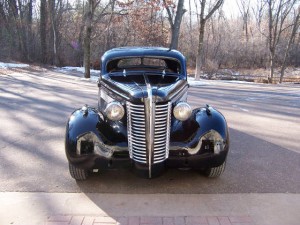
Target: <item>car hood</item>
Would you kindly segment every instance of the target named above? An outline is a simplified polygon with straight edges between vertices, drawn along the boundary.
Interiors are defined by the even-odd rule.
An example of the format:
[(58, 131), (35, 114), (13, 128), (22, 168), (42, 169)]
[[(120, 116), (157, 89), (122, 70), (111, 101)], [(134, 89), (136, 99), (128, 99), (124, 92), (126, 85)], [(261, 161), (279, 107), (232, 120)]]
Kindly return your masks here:
[(119, 99), (136, 103), (144, 102), (144, 99), (149, 97), (151, 93), (155, 103), (172, 101), (172, 102), (176, 101), (182, 97), (186, 93), (188, 86), (187, 80), (180, 79), (177, 77), (159, 77), (155, 75), (157, 77), (151, 76), (126, 76), (128, 77), (120, 76), (116, 76), (102, 75), (99, 83), (101, 88), (106, 88), (109, 93), (110, 93)]

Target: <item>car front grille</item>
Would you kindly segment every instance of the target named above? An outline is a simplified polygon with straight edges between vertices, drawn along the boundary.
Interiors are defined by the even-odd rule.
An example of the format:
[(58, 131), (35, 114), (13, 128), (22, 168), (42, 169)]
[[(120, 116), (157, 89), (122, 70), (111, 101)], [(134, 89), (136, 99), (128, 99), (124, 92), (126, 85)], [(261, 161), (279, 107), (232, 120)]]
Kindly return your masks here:
[[(149, 163), (154, 164), (162, 162), (169, 157), (169, 152), (170, 129), (171, 113), (171, 103), (161, 104), (153, 104), (153, 107), (155, 107), (155, 112), (153, 116), (154, 125), (154, 135), (153, 140), (147, 140), (146, 129), (151, 125), (147, 123), (146, 117), (145, 108), (144, 104), (138, 105), (127, 102), (127, 106), (128, 138), (128, 143), (130, 158), (137, 162), (145, 164)], [(147, 145), (147, 141), (152, 141), (153, 149), (148, 149)], [(152, 159), (149, 161), (149, 157)]]

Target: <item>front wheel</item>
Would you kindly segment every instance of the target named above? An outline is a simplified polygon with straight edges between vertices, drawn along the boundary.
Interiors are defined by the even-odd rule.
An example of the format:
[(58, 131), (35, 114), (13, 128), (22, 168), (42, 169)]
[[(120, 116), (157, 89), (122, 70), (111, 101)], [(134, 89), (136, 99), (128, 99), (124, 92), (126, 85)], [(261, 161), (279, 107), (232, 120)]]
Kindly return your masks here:
[(87, 179), (89, 174), (88, 171), (89, 170), (81, 169), (76, 167), (70, 163), (69, 164), (69, 171), (71, 176), (76, 180), (85, 180)]
[(217, 167), (208, 168), (204, 170), (204, 175), (210, 178), (214, 178), (218, 177), (225, 171), (226, 161), (224, 161), (224, 163)]

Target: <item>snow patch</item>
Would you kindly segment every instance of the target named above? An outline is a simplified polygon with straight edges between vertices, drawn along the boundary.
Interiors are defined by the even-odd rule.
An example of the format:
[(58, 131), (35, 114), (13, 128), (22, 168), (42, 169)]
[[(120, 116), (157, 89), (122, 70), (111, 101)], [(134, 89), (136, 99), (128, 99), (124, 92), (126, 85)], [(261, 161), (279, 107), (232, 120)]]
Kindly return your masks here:
[(83, 78), (85, 77), (78, 78), (78, 80), (83, 81), (88, 81), (95, 82), (96, 84), (97, 80), (98, 82), (99, 76), (90, 75), (92, 76), (89, 78)]
[[(76, 75), (77, 79), (76, 80), (84, 81), (97, 82), (99, 78), (100, 72), (99, 70), (95, 70), (91, 69), (90, 72), (90, 78), (78, 77)], [(64, 67), (54, 68), (58, 71), (63, 73), (67, 73), (71, 71), (79, 72), (80, 73), (84, 74), (85, 70), (84, 67), (73, 67), (68, 66)], [(78, 74), (78, 76), (82, 76), (80, 75)]]
[(193, 87), (202, 86), (207, 85), (207, 82), (205, 82), (202, 80), (195, 80), (195, 78), (188, 77), (187, 80), (190, 86)]
[(0, 68), (5, 68), (3, 69), (8, 68), (22, 68), (29, 67), (29, 65), (27, 64), (22, 64), (10, 63), (6, 63), (0, 62)]
[(232, 83), (245, 84), (253, 84), (253, 82), (249, 81), (245, 81), (231, 80), (227, 80), (229, 81), (225, 81), (223, 82)]
[[(58, 70), (63, 72), (66, 71), (64, 72), (71, 71), (75, 71), (84, 73), (85, 70), (84, 67), (73, 67), (65, 66), (67, 67), (63, 67), (57, 68)], [(91, 69), (90, 72), (92, 74), (99, 74), (100, 72), (99, 70), (95, 70)]]

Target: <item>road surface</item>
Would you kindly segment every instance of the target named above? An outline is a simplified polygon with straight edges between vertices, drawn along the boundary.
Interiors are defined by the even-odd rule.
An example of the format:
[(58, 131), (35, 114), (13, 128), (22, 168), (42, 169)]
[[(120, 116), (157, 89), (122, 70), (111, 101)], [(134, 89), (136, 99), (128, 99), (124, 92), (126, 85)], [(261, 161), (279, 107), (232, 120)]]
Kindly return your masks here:
[(225, 173), (219, 179), (209, 179), (191, 170), (170, 169), (160, 177), (150, 180), (138, 178), (127, 168), (115, 170), (103, 171), (92, 175), (88, 181), (77, 182), (70, 177), (68, 170), (68, 165), (64, 150), (64, 137), (66, 121), (73, 110), (85, 104), (96, 107), (98, 89), (96, 83), (79, 79), (82, 75), (74, 72), (64, 73), (56, 70), (38, 69), (13, 69), (0, 74), (0, 113), (1, 117), (0, 132), (0, 192), (22, 192), (75, 193), (79, 192), (93, 193), (152, 194), (162, 193), (187, 194), (246, 193), (300, 193), (300, 148), (299, 144), (300, 134), (300, 86), (291, 84), (285, 85), (272, 85), (228, 82), (220, 81), (203, 81), (199, 87), (190, 87), (188, 100), (193, 107), (202, 106), (209, 104), (222, 112), (227, 119), (230, 129), (230, 151)]

